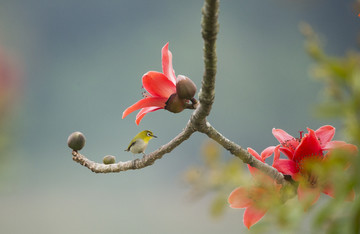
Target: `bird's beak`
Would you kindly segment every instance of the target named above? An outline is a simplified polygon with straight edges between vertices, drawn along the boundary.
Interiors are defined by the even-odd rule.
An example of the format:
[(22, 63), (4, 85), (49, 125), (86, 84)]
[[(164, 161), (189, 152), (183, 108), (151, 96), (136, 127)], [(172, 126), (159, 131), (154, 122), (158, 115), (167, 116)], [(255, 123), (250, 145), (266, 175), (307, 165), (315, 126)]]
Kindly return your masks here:
[(154, 135), (152, 137), (156, 138), (158, 137)]

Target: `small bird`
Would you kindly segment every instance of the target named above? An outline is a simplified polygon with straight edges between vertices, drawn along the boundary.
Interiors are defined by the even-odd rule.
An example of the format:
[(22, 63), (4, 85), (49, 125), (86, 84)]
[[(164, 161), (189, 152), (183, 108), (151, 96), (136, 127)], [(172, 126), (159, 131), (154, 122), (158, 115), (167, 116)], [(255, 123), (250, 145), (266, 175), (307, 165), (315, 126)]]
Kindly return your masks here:
[(153, 138), (157, 138), (157, 136), (153, 135), (153, 133), (152, 132), (148, 130), (144, 130), (136, 135), (131, 141), (128, 147), (125, 151), (129, 151), (133, 153), (134, 154), (138, 154), (143, 153), (145, 156), (145, 153), (144, 152), (148, 145), (148, 142)]

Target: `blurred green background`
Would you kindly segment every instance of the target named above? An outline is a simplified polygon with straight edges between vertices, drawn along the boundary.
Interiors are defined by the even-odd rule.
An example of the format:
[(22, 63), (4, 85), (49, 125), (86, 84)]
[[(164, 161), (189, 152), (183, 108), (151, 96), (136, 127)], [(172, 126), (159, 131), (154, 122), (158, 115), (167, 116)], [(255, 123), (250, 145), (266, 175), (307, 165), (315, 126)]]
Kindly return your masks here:
[[(198, 133), (152, 166), (141, 170), (102, 175), (93, 173), (71, 160), (71, 151), (66, 144), (67, 136), (74, 131), (82, 131), (87, 139), (86, 146), (81, 152), (92, 160), (100, 162), (105, 155), (111, 154), (124, 161), (133, 159), (132, 155), (123, 151), (136, 133), (145, 129), (151, 129), (159, 138), (151, 142), (146, 152), (151, 152), (174, 137), (185, 125), (191, 113), (188, 109), (177, 115), (162, 110), (146, 115), (139, 127), (135, 123), (135, 112), (122, 121), (121, 116), (124, 109), (141, 98), (141, 76), (149, 70), (161, 71), (161, 48), (166, 42), (170, 42), (175, 73), (187, 75), (200, 87), (203, 72), (202, 49), (203, 43), (200, 33), (200, 26), (202, 1), (177, 1), (155, 0), (151, 1), (111, 0), (98, 1), (92, 0), (0, 0), (0, 44), (19, 61), (24, 79), (12, 120), (6, 123), (12, 132), (12, 149), (2, 153), (4, 168), (0, 176), (0, 233), (238, 233), (243, 230), (242, 211), (230, 210), (219, 220), (212, 219), (209, 214), (210, 196), (197, 202), (190, 202), (187, 188), (181, 179), (183, 172), (192, 165), (200, 162), (200, 147), (206, 137)], [(220, 3), (220, 30), (217, 43), (218, 63), (216, 98), (209, 120), (222, 134), (244, 147), (251, 147), (260, 152), (267, 146), (277, 144), (270, 131), (274, 127), (281, 128), (294, 135), (308, 127), (316, 129), (325, 123), (340, 127), (337, 121), (321, 120), (315, 117), (312, 109), (321, 98), (320, 85), (309, 78), (308, 70), (312, 62), (304, 50), (304, 40), (298, 29), (299, 22), (306, 21), (326, 37), (327, 52), (341, 56), (348, 48), (355, 48), (360, 21), (350, 0), (271, 0), (227, 0)], [(234, 157), (226, 153), (228, 158)]]

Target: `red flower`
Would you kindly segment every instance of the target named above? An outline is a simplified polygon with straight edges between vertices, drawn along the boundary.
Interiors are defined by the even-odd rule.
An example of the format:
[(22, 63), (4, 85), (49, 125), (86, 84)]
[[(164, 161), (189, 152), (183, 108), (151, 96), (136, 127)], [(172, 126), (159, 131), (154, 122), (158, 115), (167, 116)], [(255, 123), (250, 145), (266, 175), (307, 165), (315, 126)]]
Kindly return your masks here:
[[(334, 190), (332, 185), (328, 183), (319, 184), (318, 178), (314, 171), (312, 171), (305, 167), (305, 163), (311, 163), (315, 161), (320, 163), (330, 155), (332, 149), (344, 149), (353, 152), (357, 152), (357, 147), (354, 145), (346, 143), (342, 141), (331, 141), (335, 133), (335, 128), (331, 126), (327, 125), (321, 127), (315, 131), (308, 128), (308, 134), (305, 134), (304, 137), (296, 138), (293, 137), (281, 129), (273, 129), (273, 134), (281, 144), (275, 148), (275, 153), (273, 166), (280, 172), (287, 175), (291, 175), (293, 179), (300, 182), (298, 189), (298, 196), (299, 200), (309, 199), (311, 204), (315, 203), (319, 197), (321, 192), (333, 197), (334, 195)], [(289, 159), (279, 159), (281, 150)]]
[(16, 100), (19, 96), (22, 83), (21, 77), (22, 73), (19, 68), (19, 66), (16, 61), (11, 58), (1, 46), (0, 48), (0, 122), (6, 116), (10, 113), (14, 103), (16, 103)]
[[(278, 185), (274, 180), (257, 169), (248, 165), (250, 171), (257, 185), (249, 188), (245, 187), (241, 187), (237, 188), (229, 195), (228, 200), (231, 208), (245, 208), (243, 219), (244, 225), (249, 228), (256, 223), (265, 215), (267, 211), (273, 203), (274, 199), (278, 199), (279, 191), (282, 185)], [(275, 147), (271, 146), (263, 151), (259, 157), (258, 153), (254, 150), (248, 147), (248, 152), (261, 161), (265, 163), (265, 159), (272, 155), (274, 151)]]
[(147, 113), (155, 111), (160, 109), (164, 109), (169, 98), (172, 94), (176, 93), (176, 79), (172, 64), (172, 55), (168, 48), (168, 42), (162, 49), (162, 67), (163, 73), (152, 71), (147, 72), (142, 78), (143, 88), (148, 92), (145, 97), (126, 109), (123, 113), (122, 119), (124, 118), (129, 114), (139, 109), (141, 109), (136, 118), (136, 123), (138, 126), (141, 120)]

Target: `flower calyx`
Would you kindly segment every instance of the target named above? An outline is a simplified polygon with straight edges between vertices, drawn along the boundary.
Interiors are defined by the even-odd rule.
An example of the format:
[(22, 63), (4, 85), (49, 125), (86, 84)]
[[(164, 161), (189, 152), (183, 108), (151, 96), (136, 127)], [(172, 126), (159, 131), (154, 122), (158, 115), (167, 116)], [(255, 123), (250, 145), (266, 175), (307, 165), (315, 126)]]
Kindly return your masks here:
[(186, 99), (190, 100), (194, 97), (197, 90), (195, 83), (190, 79), (187, 77), (183, 75), (179, 75), (177, 76), (176, 85), (176, 91), (180, 99)]

